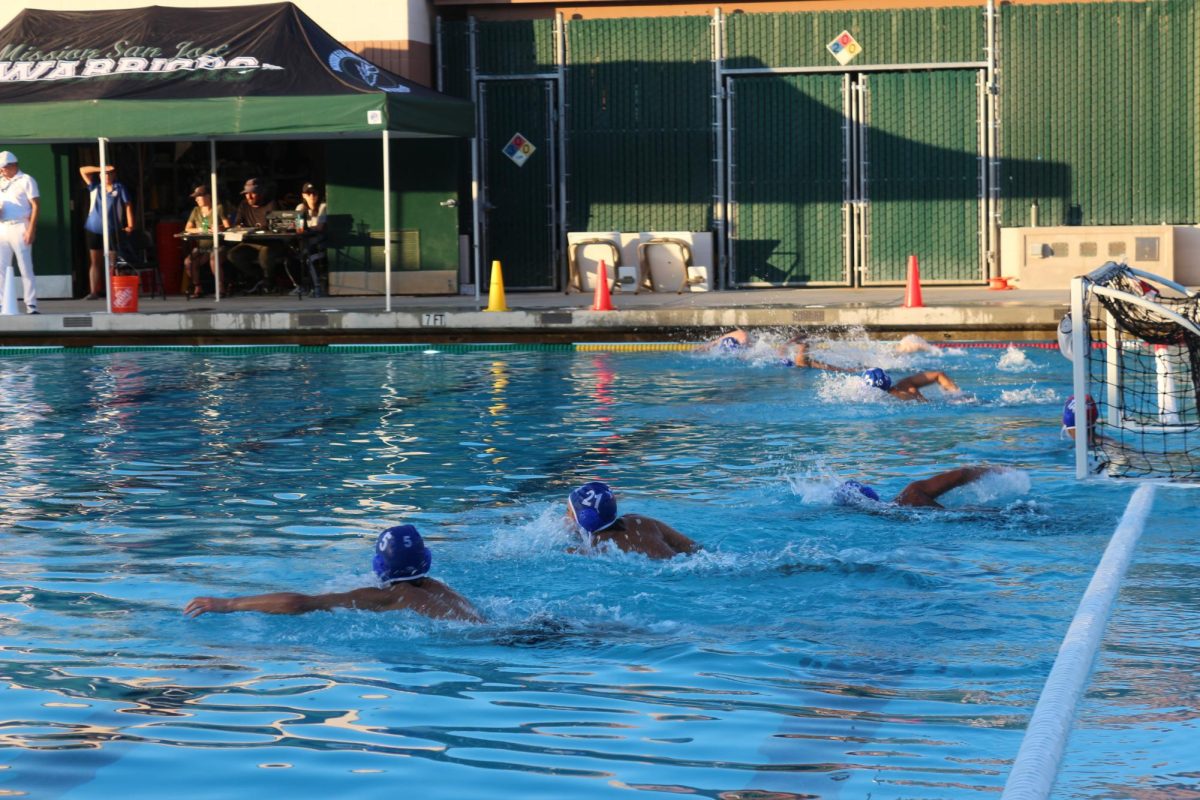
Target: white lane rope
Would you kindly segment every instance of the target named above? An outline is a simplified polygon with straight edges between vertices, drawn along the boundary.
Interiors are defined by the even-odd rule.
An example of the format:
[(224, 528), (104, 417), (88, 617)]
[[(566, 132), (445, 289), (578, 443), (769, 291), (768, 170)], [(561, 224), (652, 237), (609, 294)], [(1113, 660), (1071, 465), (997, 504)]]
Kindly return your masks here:
[(1152, 504), (1154, 484), (1142, 484), (1134, 493), (1083, 596), (1042, 691), (1002, 794), (1002, 800), (1045, 800), (1053, 787), (1078, 704), (1086, 684), (1110, 614)]

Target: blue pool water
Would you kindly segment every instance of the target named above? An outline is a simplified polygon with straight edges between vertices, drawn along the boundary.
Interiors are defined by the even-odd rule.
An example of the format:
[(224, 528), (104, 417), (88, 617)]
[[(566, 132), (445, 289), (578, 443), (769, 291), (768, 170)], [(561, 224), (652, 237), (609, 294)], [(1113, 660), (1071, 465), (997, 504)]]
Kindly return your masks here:
[[(967, 798), (1001, 790), (1029, 715), (1076, 605), (1133, 489), (1124, 483), (1076, 483), (1058, 418), (1069, 387), (1069, 364), (1052, 350), (975, 348), (906, 356), (861, 339), (818, 349), (831, 362), (947, 370), (974, 397), (906, 405), (860, 385), (855, 377), (776, 367), (767, 350), (733, 354), (562, 352), (117, 352), (87, 357), (68, 353), (0, 357), (0, 459), (7, 482), (0, 518), (0, 794), (44, 798), (293, 796), (465, 798)], [(1056, 797), (1184, 797), (1197, 790), (1198, 492), (1161, 486), (1068, 750)], [(180, 609), (194, 595), (340, 591), (372, 583), (370, 547), (380, 528), (414, 522), (434, 550), (433, 573), (473, 600), (490, 619), (481, 626), (347, 610), (296, 617), (238, 614), (186, 619)], [(562, 519), (566, 492), (590, 478), (610, 481), (623, 507), (664, 519), (705, 545), (703, 554), (662, 563), (627, 554), (573, 555)], [(874, 513), (830, 502), (836, 480), (859, 476), (890, 499), (910, 480), (981, 460), (1015, 468), (946, 497), (947, 511), (892, 509)]]

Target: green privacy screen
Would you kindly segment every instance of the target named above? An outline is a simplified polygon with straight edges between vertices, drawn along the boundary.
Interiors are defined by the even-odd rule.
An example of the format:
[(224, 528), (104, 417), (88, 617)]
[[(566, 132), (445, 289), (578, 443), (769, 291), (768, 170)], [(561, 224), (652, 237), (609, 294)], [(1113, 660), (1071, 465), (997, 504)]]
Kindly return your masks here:
[(868, 11), (751, 14), (733, 13), (726, 18), (726, 67), (731, 68), (780, 67), (825, 67), (836, 65), (825, 46), (844, 30), (849, 31), (864, 49), (854, 60), (854, 67), (875, 65), (962, 62), (977, 62), (985, 60), (983, 7), (977, 7)]
[(1041, 225), (1111, 225), (1197, 222), (1198, 203), (1198, 144), (1197, 63), (1200, 58), (1200, 37), (1195, 0), (1171, 0), (1164, 2), (1005, 6), (1001, 18), (1001, 90), (1002, 226), (1027, 226), (1032, 202), (1038, 201)]
[(732, 154), (730, 193), (734, 211), (731, 228), (733, 281), (740, 286), (846, 283), (842, 218), (844, 170), (842, 76), (828, 75), (769, 75), (735, 79), (731, 85)]
[(892, 283), (905, 281), (908, 255), (917, 255), (923, 282), (982, 281), (980, 233), (981, 160), (979, 155), (978, 74), (974, 69), (873, 74), (865, 78), (867, 89), (867, 140), (864, 157), (867, 179), (865, 283)]
[(704, 16), (574, 21), (569, 25), (567, 82), (568, 200), (568, 228), (577, 231), (707, 231), (711, 228), (714, 181), (713, 120), (713, 74), (710, 18)]

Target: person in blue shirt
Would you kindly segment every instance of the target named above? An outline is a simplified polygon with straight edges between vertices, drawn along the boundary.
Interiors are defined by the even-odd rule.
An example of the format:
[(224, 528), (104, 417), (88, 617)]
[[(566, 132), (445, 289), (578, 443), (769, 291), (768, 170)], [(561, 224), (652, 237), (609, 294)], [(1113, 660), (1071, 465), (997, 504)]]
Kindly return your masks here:
[[(103, 271), (103, 226), (99, 174), (101, 169), (97, 166), (83, 166), (78, 170), (89, 192), (89, 211), (84, 225), (86, 244), (89, 254), (89, 293), (84, 299), (93, 300), (102, 298), (105, 293), (105, 279)], [(134, 213), (127, 190), (116, 178), (116, 168), (112, 165), (107, 165), (104, 183), (108, 199), (110, 249), (111, 261), (115, 263), (117, 237), (123, 232), (127, 237), (134, 229)]]

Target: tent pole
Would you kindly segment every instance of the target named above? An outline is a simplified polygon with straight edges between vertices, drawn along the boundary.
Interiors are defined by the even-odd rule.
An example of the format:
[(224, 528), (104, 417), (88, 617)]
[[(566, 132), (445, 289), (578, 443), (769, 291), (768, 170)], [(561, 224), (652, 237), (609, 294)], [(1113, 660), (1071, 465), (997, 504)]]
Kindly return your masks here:
[(98, 140), (99, 150), (99, 164), (100, 172), (97, 178), (101, 212), (103, 259), (106, 293), (106, 305), (107, 313), (112, 313), (112, 297), (110, 245), (110, 232), (106, 181), (107, 165), (107, 139), (99, 136)]
[(390, 151), (388, 131), (385, 129), (382, 134), (383, 138), (383, 201), (384, 223), (384, 244), (386, 311), (391, 312), (391, 266), (392, 262), (391, 243), (391, 213), (390, 190)]
[[(215, 302), (221, 302), (221, 269), (219, 247), (219, 240), (220, 218), (217, 213), (218, 203), (218, 191), (216, 145), (215, 139), (210, 139), (210, 193), (213, 221), (210, 227), (212, 238), (211, 263), (215, 281), (214, 292)], [(196, 287), (192, 287), (194, 293)]]

